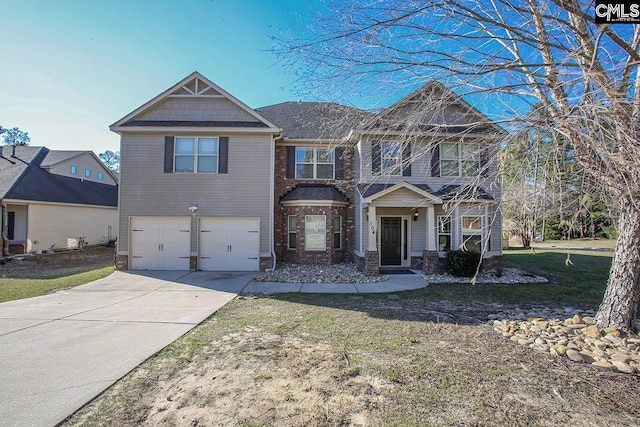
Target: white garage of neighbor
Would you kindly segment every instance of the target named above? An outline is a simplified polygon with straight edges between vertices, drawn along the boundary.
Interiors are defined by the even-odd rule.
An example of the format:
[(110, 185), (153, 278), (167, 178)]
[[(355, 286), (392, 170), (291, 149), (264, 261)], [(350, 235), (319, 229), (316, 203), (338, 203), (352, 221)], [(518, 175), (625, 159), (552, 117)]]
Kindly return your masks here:
[(190, 270), (191, 217), (132, 217), (130, 222), (131, 232), (131, 251), (130, 268), (137, 270)]
[(199, 218), (199, 269), (209, 271), (258, 271), (260, 266), (260, 218)]

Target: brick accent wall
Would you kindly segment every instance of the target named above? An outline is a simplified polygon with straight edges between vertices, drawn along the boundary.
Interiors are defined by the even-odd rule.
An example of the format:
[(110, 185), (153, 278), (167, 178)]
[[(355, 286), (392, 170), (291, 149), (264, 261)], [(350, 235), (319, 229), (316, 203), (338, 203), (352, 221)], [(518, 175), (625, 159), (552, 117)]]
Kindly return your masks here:
[(191, 255), (193, 256), (190, 256), (190, 271), (196, 271), (198, 270), (198, 266), (197, 262), (199, 257)]
[(115, 259), (116, 269), (119, 270), (128, 270), (128, 256), (126, 255), (116, 255)]
[(264, 271), (273, 267), (273, 257), (261, 257), (260, 260), (260, 271)]
[(423, 272), (426, 274), (438, 274), (444, 272), (444, 259), (440, 258), (437, 251), (429, 251), (425, 250), (423, 253)]
[[(286, 177), (287, 155), (286, 146), (276, 146), (275, 153), (275, 171), (274, 236), (275, 250), (278, 261), (314, 264), (329, 264), (353, 261), (353, 254), (354, 218), (353, 205), (355, 186), (353, 163), (353, 149), (345, 147), (343, 157), (344, 177), (340, 180), (310, 180), (290, 179)], [(349, 207), (285, 207), (280, 202), (281, 197), (287, 194), (299, 184), (328, 184), (333, 186), (349, 198)], [(304, 251), (304, 215), (326, 215), (327, 245), (327, 251)], [(334, 215), (341, 215), (343, 219), (343, 249), (333, 250), (333, 219)], [(294, 215), (298, 216), (297, 250), (288, 250), (288, 215)]]
[(367, 251), (365, 257), (365, 266), (364, 271), (365, 275), (370, 276), (375, 276), (379, 275), (379, 256), (377, 251)]

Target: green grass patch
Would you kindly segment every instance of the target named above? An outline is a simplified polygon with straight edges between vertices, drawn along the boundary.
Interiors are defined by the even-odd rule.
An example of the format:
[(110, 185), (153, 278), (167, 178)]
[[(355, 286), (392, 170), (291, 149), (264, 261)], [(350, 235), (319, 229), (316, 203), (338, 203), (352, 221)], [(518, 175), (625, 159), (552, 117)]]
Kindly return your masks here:
[(0, 278), (0, 302), (4, 302), (9, 301), (39, 296), (70, 288), (84, 284), (106, 277), (115, 271), (113, 266), (109, 266), (72, 275), (50, 279), (16, 279)]

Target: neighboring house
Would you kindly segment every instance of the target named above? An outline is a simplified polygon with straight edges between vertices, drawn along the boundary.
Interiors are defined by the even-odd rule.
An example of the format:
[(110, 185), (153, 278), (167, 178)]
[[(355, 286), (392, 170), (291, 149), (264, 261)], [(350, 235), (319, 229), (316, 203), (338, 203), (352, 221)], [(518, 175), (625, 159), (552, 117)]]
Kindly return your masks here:
[(2, 146), (0, 150), (0, 201), (2, 205), (2, 224), (4, 253), (26, 253), (50, 248), (57, 249), (74, 247), (82, 236), (87, 244), (106, 243), (117, 236), (117, 180), (92, 151), (70, 151), (50, 150), (45, 147), (21, 146)]
[(485, 259), (501, 257), (500, 183), (494, 158), (504, 131), (442, 85), (432, 82), (378, 114), (331, 103), (286, 102), (253, 110), (196, 72), (111, 126), (121, 137), (120, 225), (117, 261), (119, 269), (254, 270), (269, 268), (277, 261), (329, 264), (354, 260), (368, 274), (377, 274), (380, 267), (422, 268), (426, 271), (439, 271), (446, 250), (461, 247), (482, 252)]

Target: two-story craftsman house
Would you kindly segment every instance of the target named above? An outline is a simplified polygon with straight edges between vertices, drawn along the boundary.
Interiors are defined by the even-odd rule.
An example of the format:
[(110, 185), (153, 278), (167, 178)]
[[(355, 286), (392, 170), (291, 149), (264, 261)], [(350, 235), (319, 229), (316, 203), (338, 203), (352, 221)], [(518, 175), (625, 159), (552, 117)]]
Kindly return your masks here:
[(378, 114), (332, 103), (287, 102), (254, 110), (198, 73), (194, 73), (111, 126), (121, 137), (120, 224), (117, 259), (119, 269), (233, 270), (255, 271), (272, 267), (279, 261), (328, 264), (352, 261), (369, 274), (377, 274), (380, 267), (409, 267), (435, 271), (447, 249), (461, 247), (482, 252), (485, 258), (501, 257), (500, 187), (494, 158), (504, 131), (436, 81), (427, 85)]

